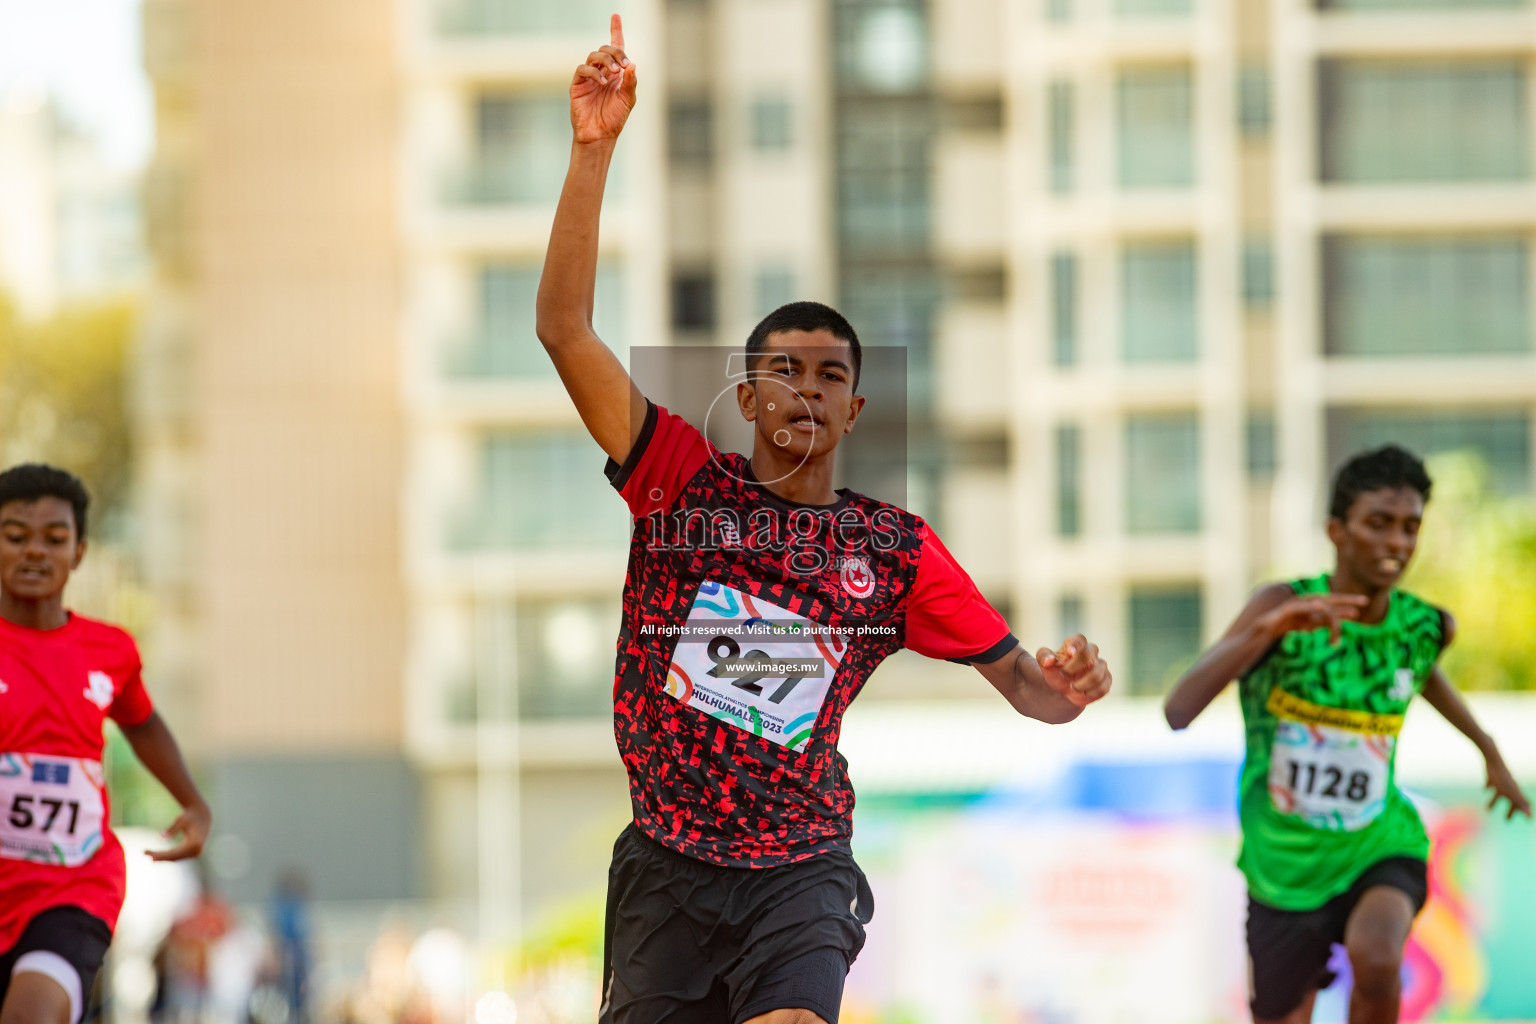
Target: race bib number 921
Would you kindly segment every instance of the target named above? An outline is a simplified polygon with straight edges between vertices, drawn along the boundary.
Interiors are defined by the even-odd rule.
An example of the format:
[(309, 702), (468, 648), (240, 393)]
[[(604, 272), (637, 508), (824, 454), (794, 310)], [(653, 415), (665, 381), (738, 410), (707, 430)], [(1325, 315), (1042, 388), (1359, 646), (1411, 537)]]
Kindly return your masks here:
[(823, 625), (716, 581), (703, 582), (677, 639), (665, 689), (674, 698), (709, 715), (795, 751), (805, 750), (834, 676), (847, 650), (845, 641)]

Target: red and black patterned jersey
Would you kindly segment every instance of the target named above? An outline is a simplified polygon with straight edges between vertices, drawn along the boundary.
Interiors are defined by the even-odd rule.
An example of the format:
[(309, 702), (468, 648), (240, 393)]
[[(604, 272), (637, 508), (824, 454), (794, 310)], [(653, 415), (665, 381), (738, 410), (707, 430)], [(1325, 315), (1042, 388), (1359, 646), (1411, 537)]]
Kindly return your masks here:
[(965, 662), (991, 662), (1017, 645), (1007, 626), (921, 518), (894, 506), (842, 489), (833, 505), (803, 505), (780, 498), (754, 478), (748, 458), (718, 450), (686, 421), (652, 404), (640, 436), (622, 467), (610, 460), (606, 474), (626, 500), (635, 520), (625, 584), (614, 693), (616, 739), (627, 770), (636, 824), (652, 839), (680, 853), (725, 866), (768, 867), (804, 859), (849, 843), (854, 795), (837, 743), (844, 712), (881, 661), (904, 646), (927, 656)]

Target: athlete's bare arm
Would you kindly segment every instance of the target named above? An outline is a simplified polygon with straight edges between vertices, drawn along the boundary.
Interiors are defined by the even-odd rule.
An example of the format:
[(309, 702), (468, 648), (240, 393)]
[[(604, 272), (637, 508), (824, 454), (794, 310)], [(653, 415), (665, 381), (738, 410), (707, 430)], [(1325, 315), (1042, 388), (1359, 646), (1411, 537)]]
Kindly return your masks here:
[(573, 140), (569, 167), (555, 216), (537, 298), (537, 333), (592, 437), (610, 457), (622, 464), (644, 424), (645, 401), (620, 361), (595, 333), (592, 326), (601, 201), (615, 145), (636, 99), (635, 65), (625, 54), (621, 18), (616, 14), (611, 17), (610, 43), (592, 52), (574, 73), (569, 90)]
[(1009, 702), (1022, 715), (1051, 724), (1061, 724), (1074, 720), (1087, 705), (1104, 697), (1112, 687), (1112, 676), (1106, 663), (1100, 659), (1098, 647), (1080, 634), (1065, 642), (1058, 652), (1043, 647), (1033, 658), (1020, 646), (993, 662), (975, 665), (977, 669)]
[[(1441, 668), (1437, 664), (1422, 692), (1423, 697), (1453, 726), (1470, 740), (1485, 758), (1486, 778), (1485, 787), (1493, 792), (1487, 808), (1493, 810), (1501, 798), (1509, 802), (1507, 821), (1519, 813), (1532, 818), (1531, 806), (1503, 759), (1493, 738), (1480, 726), (1459, 692), (1451, 683)], [(1455, 621), (1447, 614), (1446, 646), (1455, 638)]]
[(169, 850), (149, 852), (150, 859), (168, 861), (197, 857), (202, 850), (211, 826), (211, 811), (192, 778), (175, 739), (158, 712), (152, 712), (147, 720), (135, 726), (123, 727), (122, 731), (140, 761), (183, 807), (183, 812), (164, 833), (165, 837), (180, 836), (180, 841)]
[(1187, 727), (1219, 694), (1234, 679), (1251, 669), (1277, 640), (1289, 632), (1329, 627), (1335, 643), (1340, 637), (1340, 621), (1356, 618), (1369, 600), (1361, 595), (1328, 594), (1296, 595), (1288, 584), (1274, 583), (1260, 587), (1220, 640), (1207, 649), (1175, 685), (1165, 700), (1165, 718), (1175, 731)]

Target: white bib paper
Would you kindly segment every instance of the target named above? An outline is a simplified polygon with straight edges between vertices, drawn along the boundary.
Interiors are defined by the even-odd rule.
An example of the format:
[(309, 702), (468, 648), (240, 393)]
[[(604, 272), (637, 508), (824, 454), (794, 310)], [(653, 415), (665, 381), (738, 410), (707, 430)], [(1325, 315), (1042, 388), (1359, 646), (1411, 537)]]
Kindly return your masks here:
[(103, 797), (104, 775), (101, 763), (94, 760), (40, 754), (0, 753), (0, 858), (75, 867), (87, 863), (102, 845), (105, 810)]
[(1385, 809), (1390, 767), (1397, 736), (1363, 732), (1335, 726), (1304, 722), (1283, 717), (1278, 720), (1270, 760), (1269, 789), (1273, 803), (1279, 811), (1299, 818), (1316, 829), (1347, 832), (1365, 828)]
[[(845, 641), (820, 624), (716, 581), (703, 582), (676, 643), (665, 689), (670, 696), (709, 715), (795, 751), (804, 750), (826, 698), (833, 677), (847, 650)], [(755, 660), (803, 663), (800, 669), (742, 672), (738, 664)]]

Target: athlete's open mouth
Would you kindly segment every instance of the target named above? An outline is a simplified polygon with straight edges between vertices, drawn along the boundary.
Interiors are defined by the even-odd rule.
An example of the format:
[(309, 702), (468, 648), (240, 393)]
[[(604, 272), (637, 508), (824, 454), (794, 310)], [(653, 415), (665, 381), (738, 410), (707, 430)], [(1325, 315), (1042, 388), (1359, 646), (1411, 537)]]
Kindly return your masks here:
[(1378, 566), (1383, 572), (1392, 573), (1397, 573), (1403, 570), (1403, 562), (1395, 558), (1384, 558), (1378, 561)]
[(790, 419), (792, 425), (805, 429), (813, 429), (824, 425), (822, 421), (814, 416), (806, 415), (801, 415)]

